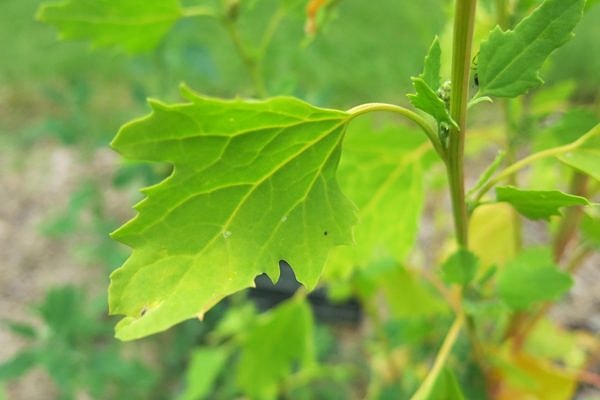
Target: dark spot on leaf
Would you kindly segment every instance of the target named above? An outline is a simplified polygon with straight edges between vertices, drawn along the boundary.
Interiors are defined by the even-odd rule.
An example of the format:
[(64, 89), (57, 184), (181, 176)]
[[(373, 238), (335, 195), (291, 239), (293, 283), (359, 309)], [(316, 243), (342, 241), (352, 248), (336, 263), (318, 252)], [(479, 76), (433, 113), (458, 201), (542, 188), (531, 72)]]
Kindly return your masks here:
[(141, 318), (142, 317), (146, 314), (147, 310), (145, 307), (143, 308), (142, 309), (140, 313)]
[(327, 230), (326, 232), (325, 230), (323, 233), (324, 236), (327, 236), (328, 234)]

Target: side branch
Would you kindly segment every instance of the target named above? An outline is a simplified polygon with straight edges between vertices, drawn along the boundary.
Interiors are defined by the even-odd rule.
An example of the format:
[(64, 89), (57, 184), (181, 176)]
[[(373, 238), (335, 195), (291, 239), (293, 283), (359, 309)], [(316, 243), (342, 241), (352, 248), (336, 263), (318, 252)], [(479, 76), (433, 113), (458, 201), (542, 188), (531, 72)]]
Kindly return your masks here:
[(432, 368), (427, 376), (415, 394), (411, 398), (411, 400), (424, 400), (428, 398), (433, 387), (444, 367), (455, 343), (459, 336), (460, 331), (464, 322), (464, 317), (462, 313), (457, 315), (457, 316), (447, 334), (437, 355)]
[(593, 137), (600, 134), (600, 123), (585, 134), (575, 141), (569, 144), (541, 151), (533, 154), (520, 160), (509, 166), (489, 180), (486, 185), (481, 188), (473, 198), (472, 204), (476, 205), (487, 192), (492, 189), (495, 185), (524, 168), (537, 161), (546, 158), (560, 155), (575, 150)]

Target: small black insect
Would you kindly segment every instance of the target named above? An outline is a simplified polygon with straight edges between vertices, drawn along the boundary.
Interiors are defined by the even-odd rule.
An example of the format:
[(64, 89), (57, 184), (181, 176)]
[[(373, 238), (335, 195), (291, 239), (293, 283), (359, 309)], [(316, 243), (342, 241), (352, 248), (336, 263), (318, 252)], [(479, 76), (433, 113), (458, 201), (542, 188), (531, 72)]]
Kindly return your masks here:
[(472, 59), (471, 66), (472, 69), (477, 69), (478, 65), (479, 50)]
[(479, 86), (478, 67), (478, 62), (479, 52), (477, 52), (473, 58), (471, 64), (471, 68), (473, 71), (473, 78), (474, 84), (477, 88)]

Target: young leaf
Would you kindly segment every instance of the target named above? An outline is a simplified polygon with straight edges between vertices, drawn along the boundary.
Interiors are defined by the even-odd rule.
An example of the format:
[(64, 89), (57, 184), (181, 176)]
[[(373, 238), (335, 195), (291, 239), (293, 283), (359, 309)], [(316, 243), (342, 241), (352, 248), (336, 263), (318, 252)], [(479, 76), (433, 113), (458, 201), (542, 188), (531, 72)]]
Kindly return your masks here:
[(573, 151), (566, 153), (557, 157), (560, 161), (581, 172), (586, 174), (599, 181), (600, 181), (600, 135), (596, 135), (595, 137), (589, 140), (584, 144)]
[(431, 89), (435, 90), (439, 89), (441, 81), (440, 71), (441, 69), (441, 49), (438, 36), (436, 36), (431, 46), (425, 59), (423, 72), (420, 76)]
[(249, 333), (243, 345), (237, 372), (237, 380), (239, 385), (250, 398), (262, 399), (275, 398), (278, 383), (293, 372), (293, 365), (303, 366), (314, 362), (313, 339), (314, 324), (310, 308), (303, 299), (293, 298), (265, 316)]
[(367, 265), (382, 258), (391, 257), (400, 261), (406, 258), (416, 239), (424, 201), (423, 170), (434, 158), (430, 144), (417, 132), (401, 126), (374, 131), (368, 119), (353, 121), (349, 127), (344, 143), (344, 150), (340, 163), (338, 174), (340, 185), (344, 193), (359, 207), (358, 222), (355, 228), (356, 245), (349, 247), (338, 247), (334, 249), (327, 262), (328, 273), (335, 269), (339, 276), (349, 276), (356, 266)]
[(469, 224), (470, 239), (469, 248), (480, 257), (480, 264), (485, 267), (492, 265), (501, 265), (515, 256), (517, 250), (516, 245), (514, 224), (516, 213), (514, 209), (509, 205), (504, 203), (494, 203), (490, 204), (486, 204), (475, 209), (470, 219)]
[(589, 242), (593, 246), (598, 249), (600, 249), (600, 216), (597, 214), (588, 213), (584, 213), (581, 225), (581, 230), (582, 238)]
[(445, 282), (450, 284), (455, 283), (464, 286), (470, 283), (475, 276), (478, 268), (479, 261), (476, 255), (465, 249), (460, 249), (454, 253), (442, 264), (441, 277)]
[(153, 0), (141, 2), (137, 0), (69, 0), (65, 2), (43, 4), (38, 11), (37, 18), (55, 26), (60, 32), (62, 38), (89, 40), (94, 46), (117, 46), (128, 52), (132, 53), (152, 50), (172, 26), (182, 15), (178, 0)]
[(171, 162), (174, 167), (171, 176), (159, 184), (143, 190), (147, 197), (136, 206), (139, 214), (113, 234), (114, 238), (132, 247), (133, 253), (123, 266), (110, 275), (109, 303), (111, 313), (127, 315), (117, 326), (117, 337), (124, 339), (132, 339), (163, 330), (182, 320), (202, 315), (225, 296), (253, 285), (254, 278), (265, 271), (273, 280), (279, 276), (279, 260), (285, 260), (292, 266), (299, 281), (311, 288), (315, 287), (330, 247), (352, 243), (352, 226), (356, 219), (354, 206), (340, 191), (335, 176), (348, 115), (340, 111), (320, 109), (296, 99), (279, 97), (265, 101), (226, 101), (202, 97), (185, 88), (182, 93), (190, 102), (169, 106), (152, 100), (153, 114), (124, 126), (113, 141), (112, 146), (129, 159)]
[(505, 265), (498, 275), (498, 290), (501, 297), (512, 309), (523, 310), (538, 302), (552, 300), (556, 300), (570, 288), (573, 282), (572, 278), (566, 273), (560, 270), (558, 266), (554, 264), (548, 249), (540, 248), (525, 250)]
[(580, 205), (590, 205), (589, 201), (583, 197), (568, 194), (555, 190), (545, 191), (523, 190), (510, 186), (496, 187), (497, 200), (510, 203), (519, 213), (528, 218), (533, 220), (542, 219), (548, 220), (552, 216), (557, 216), (561, 215), (559, 211), (561, 207)]
[(210, 395), (212, 389), (215, 381), (219, 375), (225, 364), (229, 355), (227, 349), (223, 347), (203, 347), (194, 351), (191, 358), (190, 363), (186, 371), (186, 390), (179, 396), (179, 400), (190, 400), (203, 399)]
[(445, 103), (429, 85), (421, 78), (416, 78), (411, 78), (417, 94), (411, 94), (407, 95), (411, 104), (417, 108), (429, 114), (439, 123), (445, 123), (458, 128), (458, 126), (451, 117)]
[(435, 118), (438, 123), (444, 122), (449, 126), (451, 125), (457, 127), (456, 123), (452, 119), (447, 109), (445, 102), (440, 98), (436, 92), (440, 88), (441, 76), (440, 78), (441, 53), (441, 49), (438, 38), (436, 36), (425, 58), (423, 73), (416, 77), (411, 78), (416, 91), (416, 94), (408, 94), (409, 101), (417, 108), (425, 112)]
[(479, 90), (477, 97), (489, 96), (504, 97), (515, 97), (525, 93), (530, 89), (540, 85), (543, 81), (539, 75), (540, 68), (549, 55), (572, 37), (572, 32), (581, 17), (585, 0), (547, 0), (529, 16), (524, 19), (512, 30), (504, 32), (498, 27), (492, 30), (487, 40), (482, 43), (478, 59), (478, 68)]

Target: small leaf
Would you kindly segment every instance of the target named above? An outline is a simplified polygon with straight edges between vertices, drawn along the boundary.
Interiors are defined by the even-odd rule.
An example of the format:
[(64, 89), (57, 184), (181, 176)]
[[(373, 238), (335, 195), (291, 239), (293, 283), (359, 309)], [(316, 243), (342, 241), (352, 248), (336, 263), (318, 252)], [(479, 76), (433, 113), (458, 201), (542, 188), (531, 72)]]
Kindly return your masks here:
[(185, 390), (179, 397), (180, 400), (193, 400), (206, 398), (211, 392), (215, 381), (224, 367), (229, 355), (228, 351), (222, 347), (216, 347), (212, 348), (204, 347), (195, 350), (191, 357), (190, 363), (186, 371), (186, 386)]
[(528, 218), (533, 220), (542, 219), (548, 220), (552, 216), (560, 216), (559, 208), (563, 207), (581, 205), (590, 205), (589, 201), (583, 197), (563, 193), (557, 190), (543, 191), (523, 190), (510, 186), (496, 188), (497, 201), (510, 203), (519, 213)]
[(554, 264), (548, 249), (540, 248), (525, 250), (498, 272), (498, 290), (501, 297), (511, 308), (518, 310), (525, 310), (534, 304), (542, 301), (557, 300), (572, 286), (573, 282), (571, 276), (560, 270), (558, 266)]
[(470, 243), (469, 248), (480, 257), (482, 266), (497, 265), (501, 265), (515, 256), (517, 250), (515, 245), (516, 241), (515, 236), (514, 222), (517, 214), (512, 207), (507, 204), (501, 203), (484, 204), (476, 208), (471, 217), (469, 223)]
[(495, 371), (491, 371), (498, 377), (499, 384), (496, 390), (495, 399), (502, 400), (527, 399), (562, 400), (572, 400), (577, 387), (577, 370), (565, 371), (564, 367), (558, 367), (548, 360), (530, 355), (525, 352), (517, 352), (505, 351), (501, 356), (494, 356)]
[(34, 339), (37, 335), (36, 329), (30, 324), (14, 322), (6, 320), (0, 320), (0, 324), (6, 327), (6, 329), (10, 331), (16, 335), (29, 339)]
[(425, 317), (438, 314), (447, 310), (444, 303), (427, 288), (423, 281), (419, 281), (416, 276), (403, 267), (390, 260), (376, 263), (361, 271), (357, 278), (357, 285), (362, 296), (367, 297), (371, 297), (378, 289), (382, 290), (394, 316), (398, 318)]
[(66, 2), (43, 4), (38, 11), (37, 18), (58, 28), (62, 37), (66, 39), (89, 40), (93, 45), (101, 47), (108, 46), (117, 46), (130, 53), (152, 50), (172, 26), (182, 15), (178, 0), (148, 0), (141, 3), (137, 0), (67, 0)]
[(280, 305), (273, 311), (263, 316), (258, 325), (251, 329), (242, 347), (242, 351), (237, 371), (237, 380), (239, 385), (250, 398), (275, 398), (278, 383), (293, 372), (295, 364), (300, 367), (314, 362), (313, 343), (312, 343), (314, 324), (311, 311), (306, 302), (299, 298), (295, 298)]
[(530, 89), (538, 86), (543, 82), (539, 75), (540, 68), (549, 55), (573, 36), (572, 32), (582, 15), (585, 0), (547, 0), (529, 16), (524, 19), (512, 30), (503, 32), (498, 26), (490, 32), (488, 39), (481, 44), (478, 62), (479, 91), (477, 96), (515, 97), (525, 93)]
[(109, 301), (111, 313), (127, 315), (117, 326), (117, 337), (124, 339), (132, 339), (163, 330), (183, 320), (202, 315), (225, 296), (254, 285), (254, 277), (265, 272), (275, 281), (279, 275), (279, 260), (285, 260), (292, 266), (298, 279), (310, 289), (316, 285), (329, 251), (335, 245), (352, 243), (352, 226), (355, 222), (355, 208), (339, 189), (335, 176), (348, 114), (339, 111), (320, 109), (293, 98), (276, 98), (265, 101), (225, 101), (198, 96), (186, 89), (184, 93), (189, 103), (168, 105), (152, 101), (152, 115), (123, 126), (112, 146), (129, 159), (171, 162), (174, 166), (171, 176), (159, 184), (143, 190), (147, 197), (136, 206), (139, 214), (113, 234), (114, 238), (133, 247), (133, 253), (123, 266), (111, 274)]
[(441, 277), (446, 283), (453, 284), (458, 284), (464, 286), (468, 285), (475, 276), (478, 268), (479, 260), (475, 254), (465, 249), (460, 249), (454, 253), (443, 263), (441, 271)]
[(579, 341), (579, 332), (567, 330), (548, 318), (542, 318), (531, 331), (527, 338), (524, 349), (526, 353), (536, 356), (557, 361), (574, 372), (584, 366), (587, 358), (585, 350)]
[(429, 395), (425, 397), (428, 400), (464, 400), (464, 396), (455, 375), (451, 369), (445, 366), (433, 386)]
[(421, 78), (411, 78), (417, 94), (411, 94), (407, 95), (412, 105), (432, 116), (438, 123), (443, 123), (458, 128), (456, 123), (451, 117), (445, 103), (429, 85)]
[[(597, 213), (584, 213), (580, 228), (583, 238), (596, 248), (600, 249), (600, 215)], [(598, 209), (596, 206), (596, 210)]]
[(441, 49), (438, 37), (436, 36), (429, 49), (427, 56), (425, 57), (423, 73), (416, 77), (411, 77), (416, 93), (407, 95), (412, 105), (432, 116), (438, 123), (443, 123), (458, 128), (458, 126), (452, 119), (448, 111), (446, 103), (440, 97), (436, 91), (440, 88), (441, 80), (440, 72), (441, 64)]
[(41, 355), (35, 350), (30, 350), (19, 353), (11, 359), (0, 365), (0, 381), (11, 379), (19, 377), (35, 366), (41, 359)]
[(441, 69), (441, 49), (438, 36), (436, 36), (431, 46), (425, 59), (423, 72), (420, 76), (431, 89), (435, 90), (439, 89), (441, 81), (440, 71)]
[[(562, 155), (558, 156), (559, 160), (564, 163), (581, 172), (590, 176), (600, 182), (600, 134), (597, 134), (594, 137), (586, 141), (583, 145), (572, 151)], [(600, 125), (596, 125), (596, 129), (600, 132)]]

